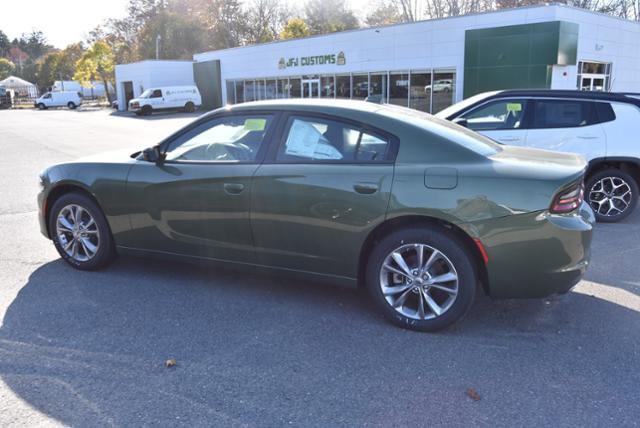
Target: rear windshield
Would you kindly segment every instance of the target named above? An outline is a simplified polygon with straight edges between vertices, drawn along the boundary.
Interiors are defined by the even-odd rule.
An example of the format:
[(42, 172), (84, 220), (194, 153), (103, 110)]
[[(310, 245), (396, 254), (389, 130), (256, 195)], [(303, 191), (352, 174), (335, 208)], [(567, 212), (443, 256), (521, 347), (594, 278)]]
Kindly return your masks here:
[(389, 105), (385, 105), (384, 108), (385, 113), (397, 119), (410, 123), (415, 126), (418, 126), (429, 132), (460, 145), (481, 155), (486, 156), (494, 155), (502, 150), (499, 144), (486, 137), (461, 126), (456, 125), (451, 122), (417, 110), (404, 107)]

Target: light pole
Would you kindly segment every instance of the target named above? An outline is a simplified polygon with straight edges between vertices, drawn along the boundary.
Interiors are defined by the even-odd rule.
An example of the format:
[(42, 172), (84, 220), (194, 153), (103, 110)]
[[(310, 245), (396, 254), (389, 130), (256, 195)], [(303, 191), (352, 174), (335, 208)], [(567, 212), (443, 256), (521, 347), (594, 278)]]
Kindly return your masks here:
[(161, 36), (158, 34), (156, 38), (156, 60), (160, 59), (159, 58), (160, 52), (160, 46)]

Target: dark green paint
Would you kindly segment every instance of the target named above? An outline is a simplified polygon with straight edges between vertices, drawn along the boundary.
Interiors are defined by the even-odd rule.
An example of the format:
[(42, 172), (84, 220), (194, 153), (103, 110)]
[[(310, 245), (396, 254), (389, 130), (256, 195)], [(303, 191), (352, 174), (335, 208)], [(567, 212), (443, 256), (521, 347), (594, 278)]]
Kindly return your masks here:
[(193, 65), (194, 80), (198, 88), (202, 98), (202, 110), (212, 110), (222, 106), (221, 77), (221, 68), (219, 60), (211, 60), (209, 61), (195, 62)]
[(481, 92), (503, 89), (518, 89), (551, 88), (551, 65), (575, 65), (577, 60), (578, 24), (561, 21), (539, 23), (471, 30), (466, 30), (465, 35), (464, 96), (466, 98)]
[[(369, 236), (385, 223), (404, 219), (440, 221), (465, 233), (471, 251), (476, 251), (472, 238), (481, 239), (489, 255), (487, 270), (490, 292), (497, 297), (534, 297), (567, 290), (580, 278), (588, 261), (593, 218), (588, 207), (570, 215), (549, 215), (548, 208), (558, 190), (582, 177), (586, 163), (577, 156), (529, 149), (498, 146), (459, 126), (408, 110), (361, 102), (320, 101), (312, 102), (302, 100), (243, 104), (204, 115), (202, 122), (224, 114), (271, 111), (274, 115), (273, 126), (283, 126), (289, 113), (330, 115), (386, 131), (400, 140), (396, 161), (382, 164), (276, 164), (268, 157), (258, 164), (155, 164), (123, 155), (100, 156), (51, 167), (43, 175), (44, 188), (39, 197), (42, 230), (47, 235), (44, 208), (52, 189), (73, 185), (90, 192), (105, 212), (119, 252), (168, 255), (275, 268), (296, 273), (304, 277), (322, 277), (351, 282), (356, 281), (362, 249)], [(228, 192), (224, 183), (242, 184), (242, 192)], [(355, 192), (357, 185), (378, 189), (369, 195)], [(281, 142), (275, 136), (272, 145)]]

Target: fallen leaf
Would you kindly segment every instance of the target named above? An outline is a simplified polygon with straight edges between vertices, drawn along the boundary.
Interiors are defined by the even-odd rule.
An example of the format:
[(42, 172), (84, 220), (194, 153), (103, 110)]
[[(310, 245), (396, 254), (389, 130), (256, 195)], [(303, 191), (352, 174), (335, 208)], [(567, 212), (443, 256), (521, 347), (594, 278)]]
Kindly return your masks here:
[(175, 359), (167, 359), (165, 363), (165, 367), (169, 368), (175, 366), (177, 363)]
[(473, 388), (468, 388), (466, 392), (467, 396), (471, 398), (472, 400), (477, 401), (481, 400), (481, 398), (477, 391)]

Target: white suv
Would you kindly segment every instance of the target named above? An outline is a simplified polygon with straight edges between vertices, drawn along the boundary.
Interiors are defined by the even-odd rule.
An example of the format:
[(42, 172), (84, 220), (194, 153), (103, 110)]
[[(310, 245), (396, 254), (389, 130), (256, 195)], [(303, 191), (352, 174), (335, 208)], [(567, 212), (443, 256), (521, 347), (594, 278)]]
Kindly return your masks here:
[(487, 136), (503, 144), (533, 147), (556, 151), (577, 153), (585, 157), (589, 162), (585, 183), (587, 199), (594, 211), (599, 222), (615, 222), (627, 217), (637, 205), (640, 179), (640, 99), (622, 94), (596, 92), (545, 90), (507, 90), (479, 94), (439, 112), (436, 116), (451, 121)]

